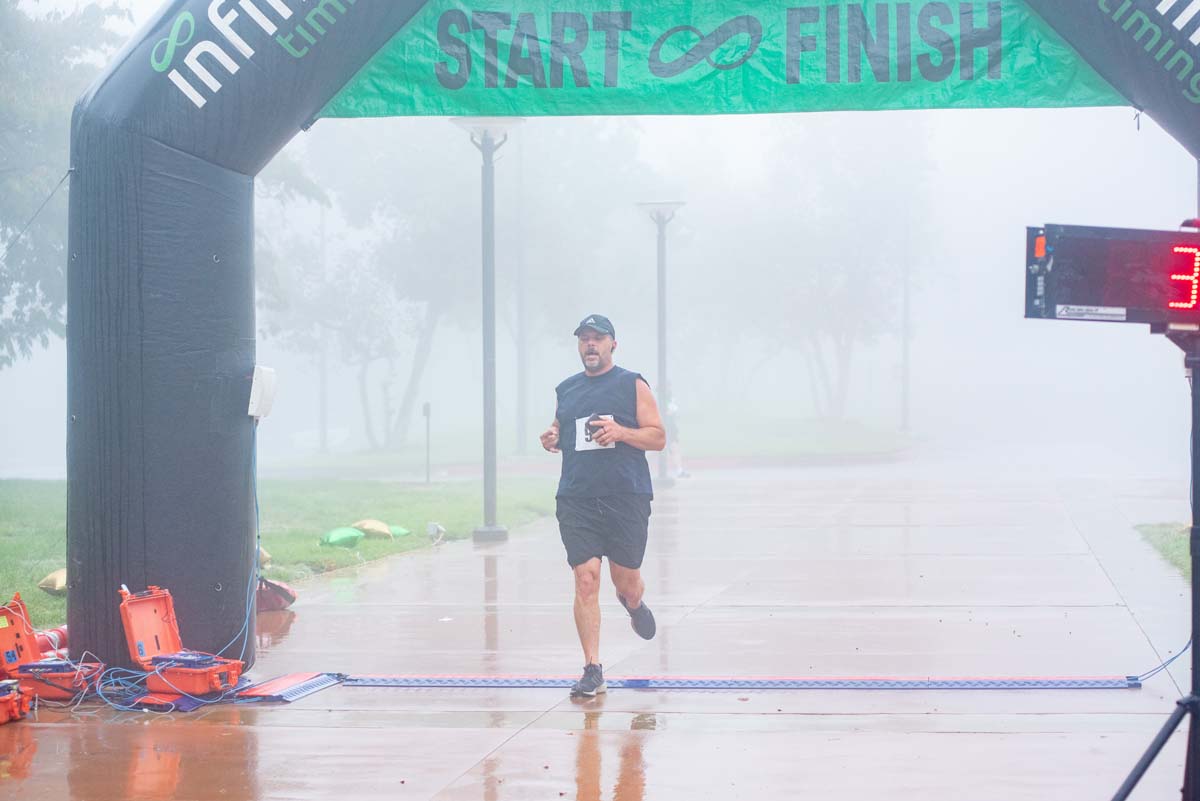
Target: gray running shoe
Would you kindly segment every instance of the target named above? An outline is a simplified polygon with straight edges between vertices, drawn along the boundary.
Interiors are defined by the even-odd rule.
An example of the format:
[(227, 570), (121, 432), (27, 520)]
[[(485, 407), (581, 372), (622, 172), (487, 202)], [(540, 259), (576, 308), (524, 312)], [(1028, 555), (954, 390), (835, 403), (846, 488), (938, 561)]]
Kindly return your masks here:
[(601, 665), (593, 664), (587, 664), (584, 669), (583, 676), (572, 686), (571, 693), (572, 697), (582, 696), (587, 697), (594, 697), (598, 694), (605, 693), (607, 689), (604, 679)]
[(618, 599), (630, 615), (632, 628), (643, 639), (650, 640), (656, 635), (656, 624), (654, 616), (644, 601), (635, 609), (631, 609), (624, 598), (618, 594)]

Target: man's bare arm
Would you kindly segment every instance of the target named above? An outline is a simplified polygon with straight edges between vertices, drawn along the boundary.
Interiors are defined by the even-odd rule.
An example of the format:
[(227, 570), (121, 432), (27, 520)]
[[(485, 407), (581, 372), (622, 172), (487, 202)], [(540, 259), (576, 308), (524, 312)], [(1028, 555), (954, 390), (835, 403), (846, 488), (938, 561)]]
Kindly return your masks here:
[(544, 449), (549, 452), (554, 453), (560, 452), (559, 443), (559, 423), (556, 416), (554, 420), (550, 425), (547, 430), (540, 435), (540, 441)]
[(628, 428), (610, 420), (602, 420), (591, 424), (594, 432), (593, 438), (599, 445), (607, 445), (614, 442), (624, 442), (633, 447), (647, 451), (662, 451), (666, 444), (665, 429), (654, 397), (648, 385), (642, 380), (638, 380), (636, 384), (637, 398), (637, 418), (638, 428)]

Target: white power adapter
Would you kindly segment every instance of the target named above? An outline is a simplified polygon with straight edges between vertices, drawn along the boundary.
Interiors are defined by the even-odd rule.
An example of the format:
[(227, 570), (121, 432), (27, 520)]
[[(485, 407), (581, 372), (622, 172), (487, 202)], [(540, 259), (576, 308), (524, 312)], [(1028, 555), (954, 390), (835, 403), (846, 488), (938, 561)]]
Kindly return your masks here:
[(255, 366), (253, 376), (248, 408), (249, 416), (259, 419), (265, 418), (270, 412), (275, 398), (277, 387), (276, 373), (274, 369), (261, 366)]

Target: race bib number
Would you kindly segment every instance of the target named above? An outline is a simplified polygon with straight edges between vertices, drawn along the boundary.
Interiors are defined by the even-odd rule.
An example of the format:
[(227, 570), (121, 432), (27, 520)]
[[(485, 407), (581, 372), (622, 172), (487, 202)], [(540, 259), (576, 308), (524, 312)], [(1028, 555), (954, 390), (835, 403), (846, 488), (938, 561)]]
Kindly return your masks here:
[[(612, 449), (616, 447), (616, 442), (606, 445), (601, 445), (592, 439), (594, 432), (592, 428), (587, 425), (587, 423), (591, 417), (584, 417), (576, 419), (576, 424), (577, 434), (575, 444), (575, 449), (577, 452), (584, 451), (606, 449)], [(597, 415), (600, 419), (613, 420), (613, 415)]]

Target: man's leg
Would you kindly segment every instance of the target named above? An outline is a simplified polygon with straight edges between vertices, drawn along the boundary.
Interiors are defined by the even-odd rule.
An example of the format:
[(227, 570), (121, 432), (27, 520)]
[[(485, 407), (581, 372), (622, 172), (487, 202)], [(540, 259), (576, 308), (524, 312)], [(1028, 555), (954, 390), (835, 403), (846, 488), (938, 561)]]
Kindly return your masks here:
[(629, 613), (634, 631), (644, 639), (652, 639), (656, 631), (656, 624), (652, 613), (643, 601), (645, 587), (640, 572), (648, 541), (648, 523), (651, 511), (651, 499), (647, 496), (614, 496), (603, 500), (609, 530), (605, 553), (609, 559), (611, 576), (617, 591), (618, 598)]
[(644, 582), (640, 574), (640, 569), (633, 569), (622, 566), (610, 560), (610, 574), (615, 588), (619, 597), (624, 599), (624, 603), (628, 608), (635, 609), (640, 606), (645, 589)]
[(653, 614), (643, 601), (645, 587), (639, 569), (625, 567), (610, 559), (610, 574), (617, 591), (618, 599), (629, 613), (632, 627), (637, 634), (644, 639), (652, 639), (656, 632), (656, 623)]
[(585, 660), (583, 675), (572, 687), (571, 696), (593, 697), (607, 690), (599, 660), (599, 639), (600, 619), (599, 592), (603, 543), (595, 524), (599, 513), (594, 499), (558, 498), (557, 512), (562, 540), (567, 552), (567, 560), (573, 571), (575, 579), (574, 617)]
[(574, 613), (575, 622), (587, 665), (599, 664), (599, 641), (601, 616), (599, 602), (599, 592), (601, 572), (601, 559), (593, 558), (574, 568), (575, 582)]

